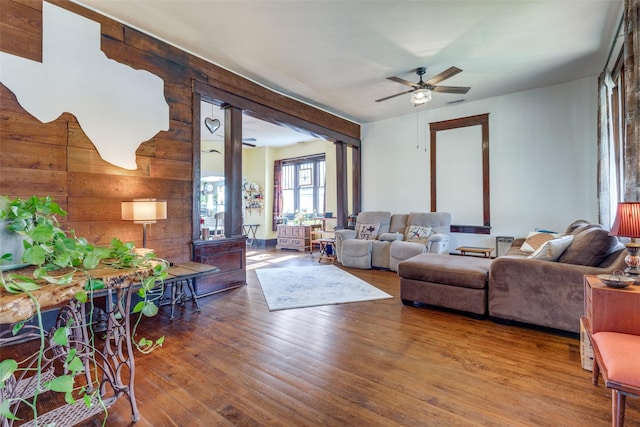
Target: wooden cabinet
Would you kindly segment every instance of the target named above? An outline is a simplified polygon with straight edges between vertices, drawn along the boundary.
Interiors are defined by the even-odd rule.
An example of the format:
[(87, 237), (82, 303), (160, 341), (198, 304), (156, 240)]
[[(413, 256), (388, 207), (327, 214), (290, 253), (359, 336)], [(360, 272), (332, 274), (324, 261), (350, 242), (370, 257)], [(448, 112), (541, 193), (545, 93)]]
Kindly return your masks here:
[(588, 321), (588, 327), (592, 334), (603, 331), (640, 335), (640, 287), (633, 285), (623, 289), (618, 289), (606, 286), (595, 276), (585, 276), (584, 285), (584, 310), (585, 316)]
[(277, 249), (293, 249), (301, 251), (311, 250), (311, 226), (303, 225), (277, 225)]
[(240, 286), (246, 285), (246, 236), (241, 237), (209, 240), (199, 240), (193, 241), (193, 260), (200, 263), (212, 265), (218, 267), (218, 271), (197, 279), (195, 286), (196, 295), (199, 297), (208, 295)]

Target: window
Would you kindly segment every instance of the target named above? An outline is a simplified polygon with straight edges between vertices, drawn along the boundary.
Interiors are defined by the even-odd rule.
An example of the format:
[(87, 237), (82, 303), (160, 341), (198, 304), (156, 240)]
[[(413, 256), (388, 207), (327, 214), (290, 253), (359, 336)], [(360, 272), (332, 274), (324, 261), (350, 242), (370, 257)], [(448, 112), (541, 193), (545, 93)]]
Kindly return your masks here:
[(616, 214), (618, 202), (624, 199), (625, 177), (625, 126), (624, 117), (626, 116), (624, 99), (625, 81), (624, 65), (621, 52), (611, 72), (605, 69), (599, 78), (599, 95), (600, 99), (599, 114), (599, 168), (598, 186), (599, 208), (599, 222), (608, 229), (612, 226)]
[(282, 167), (282, 188), (283, 204), (282, 213), (286, 216), (291, 216), (297, 212), (303, 212), (309, 214), (315, 214), (324, 212), (325, 205), (324, 201), (325, 187), (325, 155), (319, 155), (317, 156), (284, 160)]

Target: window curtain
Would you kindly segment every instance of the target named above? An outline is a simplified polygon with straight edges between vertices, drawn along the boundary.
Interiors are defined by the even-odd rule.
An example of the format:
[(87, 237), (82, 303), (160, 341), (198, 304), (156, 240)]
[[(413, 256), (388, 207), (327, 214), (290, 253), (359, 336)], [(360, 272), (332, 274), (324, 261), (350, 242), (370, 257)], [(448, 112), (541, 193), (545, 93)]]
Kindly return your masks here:
[(598, 185), (599, 221), (605, 228), (610, 229), (615, 216), (618, 199), (618, 184), (617, 186), (618, 169), (616, 159), (616, 147), (613, 129), (614, 123), (612, 113), (612, 89), (614, 84), (609, 70), (604, 70), (598, 78), (599, 92), (598, 125), (599, 132), (598, 137)]
[(282, 189), (282, 170), (283, 160), (275, 160), (274, 163), (274, 198), (273, 202), (272, 223), (272, 230), (275, 231), (277, 230), (278, 218), (280, 218), (282, 213), (283, 200)]

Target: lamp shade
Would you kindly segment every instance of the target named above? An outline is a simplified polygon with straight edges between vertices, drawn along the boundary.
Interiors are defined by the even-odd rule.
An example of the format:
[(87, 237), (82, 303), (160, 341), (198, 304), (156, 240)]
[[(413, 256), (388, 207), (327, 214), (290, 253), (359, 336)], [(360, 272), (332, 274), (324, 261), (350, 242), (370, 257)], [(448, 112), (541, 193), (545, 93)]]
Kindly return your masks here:
[(167, 219), (167, 206), (165, 200), (144, 199), (140, 200), (126, 201), (121, 203), (122, 220), (130, 220), (139, 223), (153, 223), (160, 219)]
[(619, 204), (615, 220), (609, 235), (614, 236), (618, 236), (634, 238), (640, 238), (640, 202), (623, 202)]

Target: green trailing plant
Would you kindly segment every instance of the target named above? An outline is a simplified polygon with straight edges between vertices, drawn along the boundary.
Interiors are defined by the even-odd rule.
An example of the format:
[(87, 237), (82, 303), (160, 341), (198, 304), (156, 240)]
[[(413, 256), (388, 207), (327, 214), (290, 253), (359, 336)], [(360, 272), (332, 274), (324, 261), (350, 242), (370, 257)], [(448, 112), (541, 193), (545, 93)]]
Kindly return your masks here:
[[(44, 329), (41, 308), (33, 293), (41, 288), (39, 284), (66, 285), (72, 283), (74, 276), (81, 272), (87, 275), (86, 287), (74, 296), (79, 303), (92, 302), (91, 293), (104, 288), (104, 283), (90, 274), (91, 270), (103, 264), (116, 269), (151, 269), (151, 273), (138, 281), (142, 284), (137, 292), (140, 300), (131, 311), (139, 315), (132, 332), (132, 342), (140, 351), (147, 353), (162, 345), (164, 336), (154, 341), (144, 338), (135, 341), (136, 330), (142, 316), (153, 316), (159, 311), (155, 301), (161, 297), (162, 291), (154, 298), (150, 291), (158, 286), (167, 275), (168, 263), (151, 255), (143, 256), (134, 254), (134, 243), (124, 243), (114, 237), (108, 246), (98, 246), (91, 244), (84, 238), (76, 236), (73, 231), (65, 231), (61, 227), (57, 216), (65, 216), (66, 212), (49, 197), (34, 197), (24, 200), (19, 198), (11, 200), (5, 196), (0, 196), (0, 220), (5, 221), (5, 231), (22, 236), (24, 251), (21, 260), (12, 260), (11, 254), (0, 254), (0, 264), (19, 261), (36, 267), (32, 276), (0, 271), (0, 285), (8, 293), (23, 293), (30, 298), (35, 308), (35, 318), (39, 335), (39, 349), (36, 355), (36, 393), (30, 400), (18, 398), (3, 399), (0, 403), (0, 416), (10, 420), (16, 420), (11, 407), (19, 402), (27, 405), (32, 411), (37, 426), (37, 397), (40, 390), (50, 390), (64, 393), (67, 403), (74, 403), (73, 393), (79, 394), (88, 406), (99, 393), (100, 387), (89, 385), (77, 387), (73, 379), (85, 369), (74, 348), (70, 347), (69, 339), (73, 325), (72, 318), (49, 333), (49, 339), (58, 346), (67, 348), (64, 361), (65, 373), (45, 382), (41, 379), (43, 358), (47, 343), (47, 335)], [(12, 359), (0, 360), (0, 397), (7, 385), (21, 369), (20, 363)], [(12, 334), (16, 336), (31, 318), (13, 325)]]

